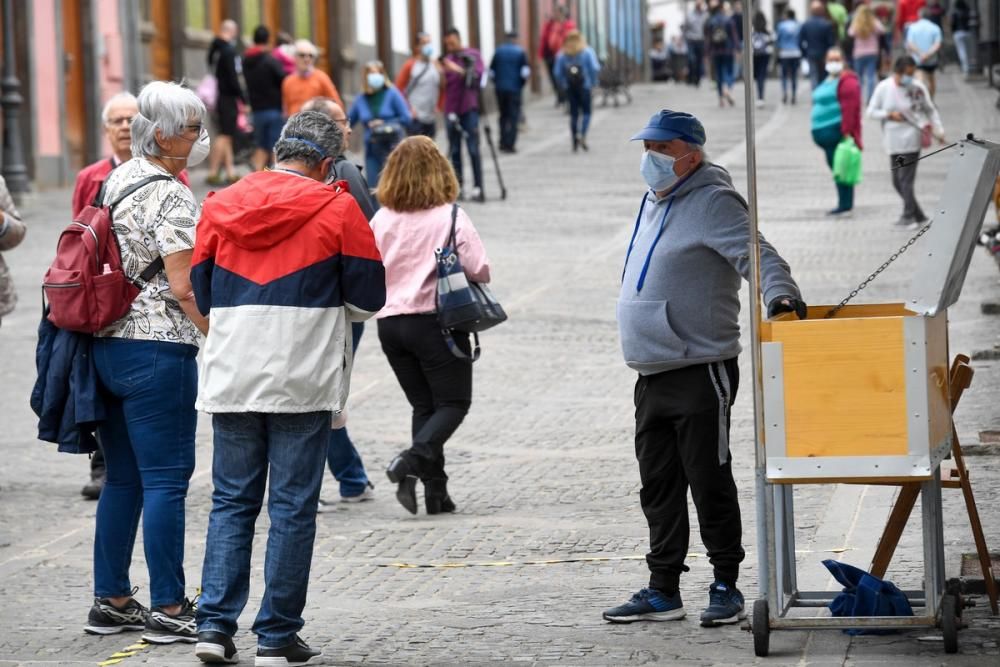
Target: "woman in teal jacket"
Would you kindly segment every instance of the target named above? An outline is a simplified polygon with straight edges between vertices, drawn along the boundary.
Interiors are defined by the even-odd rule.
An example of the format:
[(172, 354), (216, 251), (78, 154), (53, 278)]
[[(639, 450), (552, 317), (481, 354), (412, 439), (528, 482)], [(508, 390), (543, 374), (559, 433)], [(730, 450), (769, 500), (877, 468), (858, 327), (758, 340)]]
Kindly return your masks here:
[(370, 61), (364, 68), (365, 82), (364, 92), (355, 99), (348, 113), (348, 121), (351, 126), (361, 122), (364, 126), (365, 170), (369, 187), (375, 188), (388, 155), (393, 149), (406, 135), (404, 128), (411, 124), (412, 118), (408, 105), (400, 92), (388, 81), (384, 66), (380, 61)]
[[(811, 115), (811, 129), (814, 142), (824, 150), (828, 166), (833, 170), (833, 161), (837, 146), (847, 137), (852, 138), (859, 149), (863, 148), (861, 136), (861, 90), (857, 75), (847, 68), (841, 49), (834, 47), (827, 52), (825, 68), (828, 76), (813, 92), (813, 105)], [(834, 216), (843, 214), (853, 210), (854, 186), (835, 182), (838, 194), (838, 206), (826, 213)]]

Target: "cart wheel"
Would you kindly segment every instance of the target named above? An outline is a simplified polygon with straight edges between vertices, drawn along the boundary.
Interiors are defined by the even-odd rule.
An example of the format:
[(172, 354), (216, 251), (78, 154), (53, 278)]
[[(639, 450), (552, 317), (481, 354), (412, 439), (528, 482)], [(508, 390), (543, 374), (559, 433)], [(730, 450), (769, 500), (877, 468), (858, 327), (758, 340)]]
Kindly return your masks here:
[(954, 654), (958, 652), (958, 620), (957, 597), (949, 594), (942, 597), (940, 626), (942, 630), (944, 643), (944, 649), (947, 654)]
[(769, 621), (769, 611), (767, 599), (759, 599), (754, 602), (752, 614), (752, 620), (751, 625), (754, 643), (754, 651), (756, 656), (761, 657), (767, 657), (769, 653), (769, 636), (770, 632)]

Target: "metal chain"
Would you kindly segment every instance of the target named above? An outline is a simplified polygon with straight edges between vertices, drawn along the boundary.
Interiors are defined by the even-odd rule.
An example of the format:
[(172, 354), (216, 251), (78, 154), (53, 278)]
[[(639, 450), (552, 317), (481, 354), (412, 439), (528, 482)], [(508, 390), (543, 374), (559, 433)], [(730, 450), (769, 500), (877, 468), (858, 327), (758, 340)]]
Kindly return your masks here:
[(885, 261), (881, 266), (872, 273), (862, 282), (844, 299), (823, 317), (827, 319), (832, 317), (862, 291), (880, 274), (885, 270), (898, 258), (903, 254), (923, 235), (929, 230), (933, 221), (929, 221), (911, 238)]

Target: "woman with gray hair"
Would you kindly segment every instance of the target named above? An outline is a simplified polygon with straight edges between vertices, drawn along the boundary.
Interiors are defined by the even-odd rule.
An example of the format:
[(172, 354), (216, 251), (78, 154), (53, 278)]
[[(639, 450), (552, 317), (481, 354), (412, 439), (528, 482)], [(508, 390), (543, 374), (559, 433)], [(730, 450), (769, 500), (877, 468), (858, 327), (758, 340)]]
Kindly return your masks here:
[[(109, 415), (100, 428), (108, 474), (97, 508), (94, 555), (94, 601), (84, 631), (103, 636), (130, 630), (143, 630), (142, 639), (154, 643), (195, 642), (194, 603), (186, 598), (183, 566), (186, 492), (195, 461), (197, 351), (208, 324), (195, 305), (189, 276), (198, 207), (190, 190), (176, 179), (180, 171), (205, 159), (210, 146), (204, 126), (206, 108), (193, 92), (177, 84), (156, 81), (142, 89), (131, 129), (133, 158), (113, 171), (104, 185), (103, 202), (112, 207), (113, 224), (126, 274), (143, 287), (125, 316), (94, 335), (93, 357)], [(137, 589), (132, 587), (128, 572), (141, 513), (152, 609), (147, 609), (133, 597)]]

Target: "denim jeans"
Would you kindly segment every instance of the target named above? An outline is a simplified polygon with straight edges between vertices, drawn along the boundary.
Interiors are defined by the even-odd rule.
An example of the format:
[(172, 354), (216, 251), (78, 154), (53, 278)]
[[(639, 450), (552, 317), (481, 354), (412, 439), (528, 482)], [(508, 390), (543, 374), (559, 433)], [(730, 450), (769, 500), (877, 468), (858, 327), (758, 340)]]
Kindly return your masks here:
[(568, 87), (566, 94), (569, 104), (569, 110), (571, 136), (575, 136), (580, 135), (585, 137), (588, 131), (592, 112), (592, 96), (591, 89), (583, 87), (577, 88)]
[(226, 413), (213, 415), (214, 445), (212, 507), (209, 520), (197, 622), (199, 631), (217, 631), (233, 637), (237, 630), (237, 620), (248, 599), (255, 523), (261, 508), (270, 475), (268, 505), (270, 524), (265, 557), (263, 598), (252, 629), (262, 647), (277, 648), (288, 644), (304, 624), (301, 614), (305, 604), (315, 535), (317, 506), (323, 474), (332, 413), (323, 411), (298, 414)]
[(183, 602), (185, 585), (183, 566), (185, 527), (185, 500), (190, 478), (195, 466), (195, 437), (197, 414), (194, 407), (197, 390), (197, 348), (184, 344), (114, 338), (95, 338), (92, 346), (95, 364), (108, 409), (108, 419), (100, 428), (107, 478), (98, 503), (94, 549), (94, 594), (98, 597), (127, 597), (132, 588), (128, 572), (141, 513), (145, 556), (150, 582), (150, 597), (153, 606), (169, 606)]
[(779, 59), (781, 71), (781, 79), (783, 98), (790, 90), (793, 100), (797, 93), (797, 86), (800, 70), (801, 58), (794, 57), (790, 58), (784, 57)]
[(716, 84), (718, 95), (722, 98), (724, 89), (732, 89), (733, 85), (733, 75), (734, 58), (731, 53), (714, 55), (713, 60), (715, 71)]
[[(472, 364), (455, 356), (446, 346), (436, 315), (403, 315), (388, 317), (378, 320), (378, 333), (382, 348), (412, 409), (412, 445), (408, 452), (416, 461), (420, 479), (447, 479), (444, 469), (444, 445), (462, 422), (470, 407), (472, 395)], [(470, 352), (468, 334), (453, 332), (456, 343), (465, 354)]]
[(704, 40), (687, 40), (688, 51), (687, 55), (688, 61), (688, 83), (692, 85), (699, 86), (701, 80), (704, 75)]
[[(339, 492), (342, 497), (350, 497), (360, 495), (367, 488), (369, 481), (363, 462), (348, 434), (346, 427), (336, 429), (331, 429), (330, 434), (327, 455), (328, 466), (331, 473), (340, 485)], [(351, 323), (353, 349), (355, 354), (364, 331), (364, 324), (357, 322)]]
[(864, 95), (863, 102), (869, 101), (872, 95), (875, 86), (878, 81), (877, 70), (879, 55), (876, 54), (872, 55), (860, 56), (855, 58), (855, 67), (860, 79), (861, 87)]
[(762, 54), (756, 54), (753, 56), (754, 78), (757, 89), (757, 95), (759, 100), (764, 100), (766, 83), (768, 72), (768, 67), (770, 60), (770, 55), (766, 53)]
[(496, 94), (499, 111), (499, 121), (500, 129), (499, 144), (501, 149), (515, 149), (518, 130), (518, 123), (522, 102), (521, 91), (497, 91)]
[(365, 174), (370, 188), (376, 188), (382, 171), (388, 157), (395, 145), (389, 142), (367, 141), (365, 144)]
[(482, 179), (482, 168), (479, 141), (479, 110), (471, 110), (457, 116), (457, 122), (449, 121), (447, 125), (447, 132), (450, 158), (460, 186), (464, 184), (462, 157), (463, 129), (473, 173), (474, 186), (481, 188), (483, 184)]
[(812, 90), (815, 90), (825, 79), (827, 75), (825, 69), (825, 55), (821, 57), (808, 59), (809, 67), (809, 76)]

